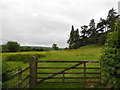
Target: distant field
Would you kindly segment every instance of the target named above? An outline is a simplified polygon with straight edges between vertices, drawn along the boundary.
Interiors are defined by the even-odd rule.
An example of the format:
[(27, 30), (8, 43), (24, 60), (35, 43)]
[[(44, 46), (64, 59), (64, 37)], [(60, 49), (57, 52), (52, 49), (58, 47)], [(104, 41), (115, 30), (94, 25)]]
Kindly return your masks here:
[[(12, 68), (20, 68), (20, 67), (24, 68), (28, 66), (28, 59), (30, 56), (34, 56), (38, 57), (39, 60), (67, 60), (65, 61), (69, 60), (74, 61), (72, 60), (76, 61), (74, 60), (86, 61), (84, 60), (90, 61), (99, 60), (101, 56), (103, 48), (104, 48), (104, 46), (90, 45), (86, 46), (85, 46), (75, 50), (68, 50), (52, 51), (36, 52), (25, 52), (9, 53), (4, 53), (2, 54), (3, 58), (3, 62), (5, 62)], [(41, 84), (38, 86), (36, 87), (47, 88), (82, 88), (87, 87), (81, 84)], [(71, 63), (72, 64), (64, 63), (59, 64), (57, 63), (52, 63), (46, 64), (42, 63), (38, 65), (41, 66), (55, 66), (59, 67), (58, 66), (62, 67), (63, 66), (68, 67), (75, 64)], [(8, 86), (9, 87), (13, 86), (13, 84), (17, 81), (14, 79), (7, 82)], [(90, 67), (94, 66), (98, 66), (99, 68), (99, 64), (88, 64), (86, 65)], [(71, 70), (68, 72), (82, 72), (82, 69), (81, 71), (75, 70)], [(49, 70), (49, 72), (56, 72), (60, 70), (58, 70)], [(45, 70), (39, 70), (39, 72), (45, 72)], [(91, 71), (94, 72), (96, 72), (96, 70)], [(100, 87), (99, 85), (97, 86), (96, 84), (96, 87)], [(28, 71), (27, 73), (24, 74), (27, 75)], [(75, 75), (73, 76), (77, 76), (79, 75)], [(13, 71), (15, 72), (18, 70)], [(72, 75), (67, 74), (70, 76)], [(45, 76), (47, 75), (42, 75)], [(58, 76), (60, 76), (59, 74)], [(89, 70), (88, 71), (89, 73)]]

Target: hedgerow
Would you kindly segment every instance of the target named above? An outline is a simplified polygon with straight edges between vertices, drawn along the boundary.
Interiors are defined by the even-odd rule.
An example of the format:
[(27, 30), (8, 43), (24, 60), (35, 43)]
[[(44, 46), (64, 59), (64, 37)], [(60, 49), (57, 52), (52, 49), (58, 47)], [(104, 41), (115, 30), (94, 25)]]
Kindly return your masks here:
[(105, 82), (106, 80), (107, 85), (112, 85), (114, 89), (115, 88), (120, 88), (120, 20), (118, 20), (115, 24), (115, 28), (113, 32), (110, 32), (107, 38), (106, 49), (105, 49), (103, 54), (101, 58), (102, 65), (103, 69), (103, 75)]

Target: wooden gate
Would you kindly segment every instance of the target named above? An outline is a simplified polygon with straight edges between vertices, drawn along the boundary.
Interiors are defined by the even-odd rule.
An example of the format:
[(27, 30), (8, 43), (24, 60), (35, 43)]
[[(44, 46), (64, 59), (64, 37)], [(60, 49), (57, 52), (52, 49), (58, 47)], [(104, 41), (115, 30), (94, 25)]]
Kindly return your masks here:
[[(37, 61), (37, 63), (78, 63), (74, 65), (69, 67), (37, 67), (37, 69), (62, 69), (62, 70), (58, 72), (53, 72), (55, 73), (51, 72), (37, 72), (37, 74), (52, 74), (50, 76), (46, 77), (37, 77), (37, 79), (41, 79), (41, 80), (37, 82), (39, 83), (95, 83), (100, 82), (101, 77), (100, 76), (98, 77), (87, 77), (86, 74), (101, 74), (101, 72), (86, 72), (86, 69), (102, 69), (99, 67), (87, 67), (86, 64), (89, 63), (97, 63), (100, 61)], [(82, 74), (85, 76), (83, 77), (65, 77), (65, 74)], [(71, 69), (82, 69), (85, 71), (83, 72), (65, 72)], [(48, 79), (62, 79), (64, 80), (59, 82), (53, 81), (44, 81)], [(65, 81), (65, 79), (84, 79), (84, 81)], [(61, 74), (64, 76), (60, 77), (54, 77), (59, 74)], [(99, 79), (96, 81), (97, 80), (87, 81), (87, 79), (88, 79)], [(76, 67), (82, 64), (84, 64), (84, 67)]]
[[(48, 60), (50, 61), (46, 60), (48, 61), (44, 60), (39, 60), (35, 57), (31, 57), (33, 58), (29, 59), (29, 67), (28, 67), (25, 69), (17, 73), (17, 76), (20, 72), (20, 74), (28, 69), (30, 70), (30, 72), (28, 76), (27, 75), (27, 79), (29, 76), (29, 82), (25, 85), (26, 87), (29, 83), (29, 87), (32, 88), (36, 86), (37, 84), (42, 83), (97, 83), (101, 82), (101, 67), (89, 67), (88, 68), (87, 63), (99, 63), (99, 61), (58, 61)], [(68, 63), (66, 64), (70, 63), (75, 64), (68, 67), (56, 67), (58, 66), (52, 67), (42, 67), (39, 65), (38, 64), (41, 63), (46, 63), (44, 64), (49, 63)], [(40, 71), (44, 69), (59, 69), (59, 71), (55, 72), (42, 72)], [(72, 70), (72, 69), (83, 70), (82, 72), (65, 72), (71, 70)], [(24, 79), (19, 81), (15, 86), (18, 85), (20, 85), (26, 78)], [(78, 79), (75, 81), (66, 81), (66, 79)], [(40, 76), (44, 74), (47, 75), (49, 74), (49, 76), (45, 77)], [(48, 79), (55, 79), (55, 81), (47, 81), (45, 80), (50, 80)], [(60, 74), (63, 75), (59, 77), (55, 77), (58, 75)], [(73, 77), (67, 77), (68, 73), (71, 76)], [(92, 70), (98, 70), (94, 72), (90, 72)], [(61, 81), (56, 81), (56, 79), (61, 79)], [(89, 72), (87, 71), (88, 69), (92, 69)], [(76, 74), (78, 75), (77, 77), (73, 75)], [(90, 75), (95, 75), (93, 76), (88, 76)], [(78, 76), (80, 75), (84, 75), (82, 76)], [(84, 66), (79, 66), (82, 65)], [(20, 75), (19, 77), (21, 77)], [(16, 74), (15, 75), (16, 77)]]
[[(58, 61), (48, 60), (50, 61), (46, 60), (48, 61), (44, 60), (38, 60), (36, 59), (32, 60), (31, 58), (30, 65), (30, 74), (31, 78), (30, 83), (31, 85), (29, 86), (33, 87), (38, 84), (41, 83), (96, 83), (101, 82), (101, 70), (100, 72), (101, 67), (87, 67), (87, 63), (99, 63), (99, 61)], [(67, 67), (42, 67), (38, 66), (39, 63), (75, 63), (74, 65)], [(39, 72), (38, 73), (39, 69), (60, 69), (60, 71), (56, 72)], [(65, 72), (71, 69), (78, 69), (78, 70), (82, 69), (84, 71), (82, 72)], [(66, 74), (70, 74), (70, 76), (72, 76), (74, 74), (83, 74), (82, 78), (81, 76), (77, 77), (66, 77), (65, 75), (68, 75)], [(99, 68), (99, 72), (95, 71), (97, 72), (87, 72), (87, 69), (93, 69), (98, 70)], [(49, 79), (62, 79), (62, 81), (45, 81)], [(64, 81), (67, 79), (77, 79), (77, 81)], [(49, 76), (47, 77), (40, 77), (42, 76), (39, 76), (43, 74), (47, 74), (45, 75), (49, 74)], [(57, 76), (59, 74), (62, 74), (62, 77), (54, 77)], [(95, 76), (89, 77), (89, 74), (93, 74), (92, 75), (94, 74)], [(82, 65), (83, 63), (83, 67), (79, 67), (77, 66)], [(83, 79), (82, 81), (78, 81), (78, 79)], [(99, 76), (96, 77), (96, 75), (97, 75)], [(88, 80), (89, 78), (89, 82)], [(90, 80), (91, 79), (93, 80)]]

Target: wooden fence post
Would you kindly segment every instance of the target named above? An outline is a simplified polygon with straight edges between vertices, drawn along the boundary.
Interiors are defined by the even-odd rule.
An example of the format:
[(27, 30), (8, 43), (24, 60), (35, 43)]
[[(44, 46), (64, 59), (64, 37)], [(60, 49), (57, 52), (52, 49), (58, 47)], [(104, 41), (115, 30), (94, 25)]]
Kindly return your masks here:
[(86, 83), (86, 61), (84, 64), (84, 83)]
[(36, 63), (37, 59), (37, 58), (33, 56), (33, 58), (32, 56), (29, 60), (30, 72), (30, 88), (34, 88), (37, 84), (37, 61)]
[(103, 74), (102, 76), (103, 72), (102, 61), (100, 59), (100, 63), (101, 71), (100, 70), (101, 74), (100, 77), (102, 78), (100, 80), (101, 84), (103, 84), (104, 86), (105, 82), (103, 79)]
[[(22, 73), (19, 73), (18, 76), (18, 83), (21, 79), (22, 81)], [(19, 89), (22, 85), (22, 83), (18, 85), (18, 87)], [(23, 70), (22, 69), (21, 67), (19, 70), (18, 68), (18, 72)]]
[(62, 75), (63, 75), (63, 82), (65, 82), (64, 77), (65, 79), (64, 71)]

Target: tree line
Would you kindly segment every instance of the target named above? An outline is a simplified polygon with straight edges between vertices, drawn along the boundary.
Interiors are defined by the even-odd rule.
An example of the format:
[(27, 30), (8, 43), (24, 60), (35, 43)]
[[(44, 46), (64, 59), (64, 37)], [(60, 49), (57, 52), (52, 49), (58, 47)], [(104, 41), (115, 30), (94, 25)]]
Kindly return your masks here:
[(17, 52), (30, 51), (44, 51), (55, 50), (59, 50), (59, 46), (58, 48), (57, 44), (53, 44), (52, 47), (40, 47), (26, 46), (19, 46), (21, 45), (17, 42), (13, 41), (7, 41), (7, 43), (3, 45), (2, 46), (2, 52)]
[(94, 19), (91, 19), (89, 25), (85, 25), (81, 26), (80, 35), (79, 33), (79, 29), (77, 29), (75, 30), (73, 25), (72, 24), (71, 30), (68, 41), (67, 42), (69, 45), (69, 49), (76, 49), (82, 46), (88, 45), (89, 44), (93, 44), (104, 45), (106, 42), (107, 34), (110, 32), (114, 31), (114, 28), (116, 20), (120, 17), (119, 16), (115, 10), (113, 7), (111, 10), (109, 10), (108, 14), (106, 19), (100, 18), (100, 21), (97, 23), (96, 24)]

